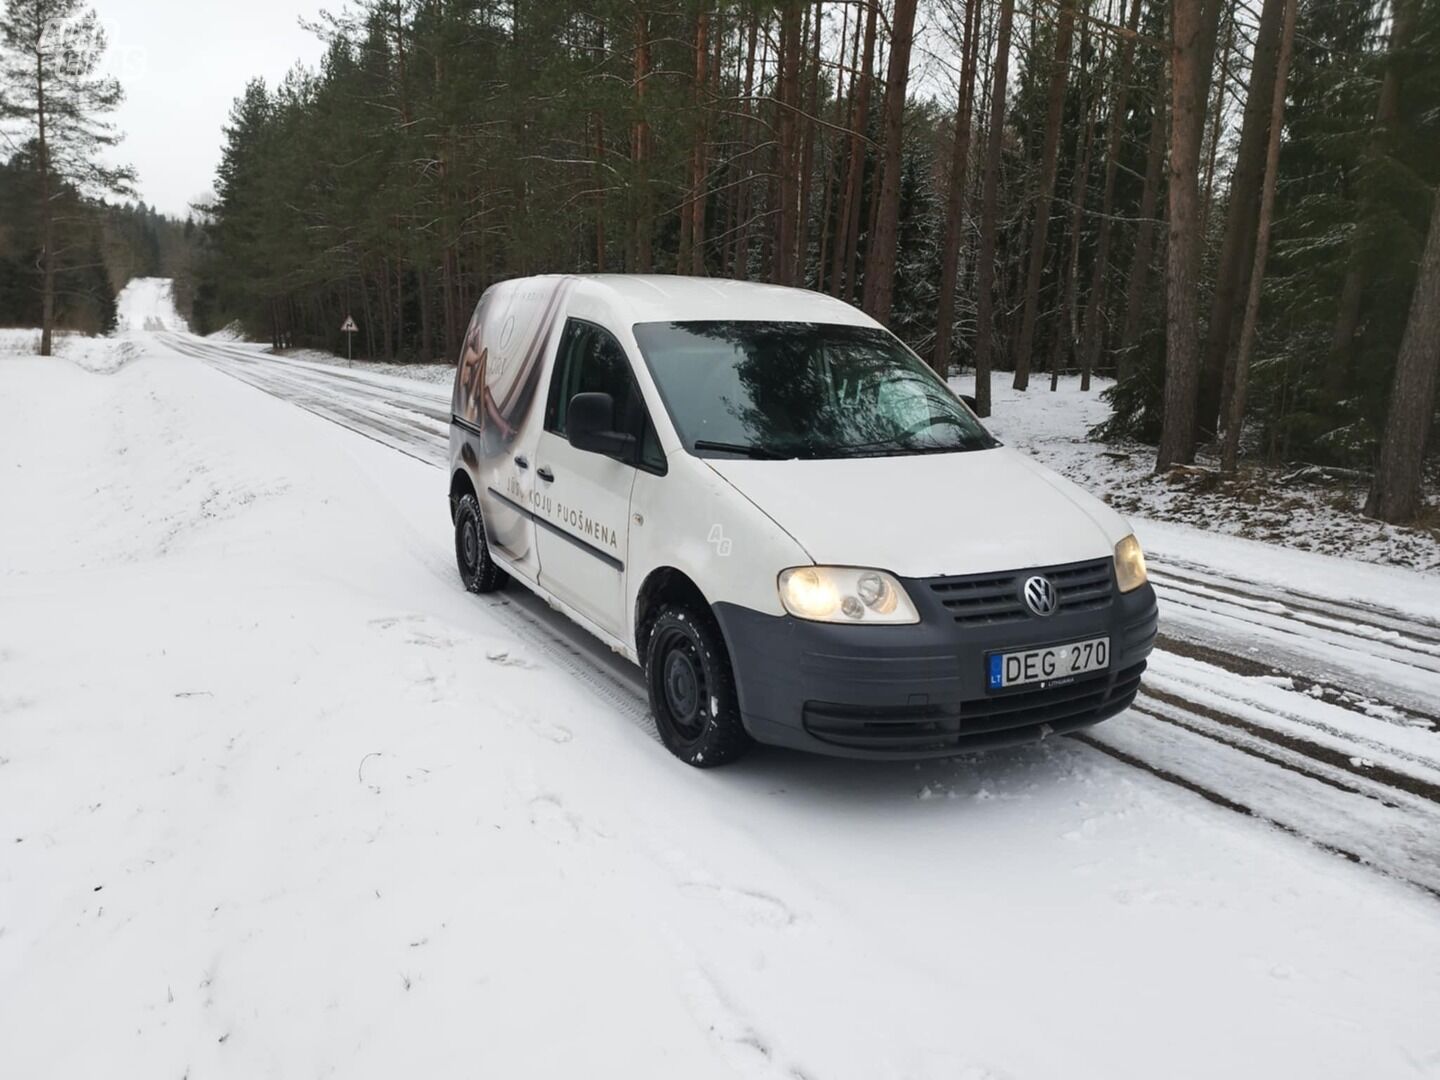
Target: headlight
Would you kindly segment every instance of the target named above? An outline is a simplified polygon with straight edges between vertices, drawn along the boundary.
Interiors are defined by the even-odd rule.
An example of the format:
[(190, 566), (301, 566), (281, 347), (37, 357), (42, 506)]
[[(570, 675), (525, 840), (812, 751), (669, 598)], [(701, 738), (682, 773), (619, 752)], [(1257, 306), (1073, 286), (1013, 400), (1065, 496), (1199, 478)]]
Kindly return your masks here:
[(860, 624), (913, 624), (919, 622), (919, 616), (904, 589), (896, 578), (883, 571), (855, 568), (810, 566), (787, 569), (779, 575), (780, 598), (786, 611), (799, 618), (813, 621)]
[(1119, 590), (1123, 593), (1132, 591), (1147, 582), (1148, 576), (1145, 559), (1140, 544), (1133, 534), (1124, 538), (1116, 545), (1114, 553), (1116, 578)]

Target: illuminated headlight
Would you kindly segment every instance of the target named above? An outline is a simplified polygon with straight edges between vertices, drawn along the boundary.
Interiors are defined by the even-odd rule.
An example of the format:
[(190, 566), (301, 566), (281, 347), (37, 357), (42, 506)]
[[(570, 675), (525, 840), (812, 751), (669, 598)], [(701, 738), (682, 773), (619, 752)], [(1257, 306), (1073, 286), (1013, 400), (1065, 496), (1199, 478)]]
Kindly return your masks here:
[(898, 579), (883, 571), (853, 568), (812, 566), (787, 569), (779, 575), (780, 598), (786, 611), (799, 618), (813, 621), (860, 624), (913, 624), (919, 622), (919, 615)]
[(1141, 547), (1136, 537), (1132, 534), (1124, 538), (1116, 545), (1114, 553), (1117, 585), (1121, 593), (1130, 592), (1146, 583), (1148, 579), (1146, 563)]

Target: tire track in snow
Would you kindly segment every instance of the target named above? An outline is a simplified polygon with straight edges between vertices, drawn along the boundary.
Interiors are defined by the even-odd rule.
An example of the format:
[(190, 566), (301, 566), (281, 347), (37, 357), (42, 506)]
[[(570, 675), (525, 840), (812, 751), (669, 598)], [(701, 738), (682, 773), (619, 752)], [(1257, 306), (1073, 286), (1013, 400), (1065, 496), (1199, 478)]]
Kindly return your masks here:
[[(1279, 671), (1256, 660), (1243, 646), (1286, 640), (1293, 650), (1324, 641), (1345, 661), (1340, 672), (1307, 670), (1304, 685), (1333, 688), (1337, 699), (1350, 692), (1329, 679), (1360, 675), (1365, 665), (1387, 664), (1427, 678), (1440, 671), (1440, 624), (1371, 605), (1292, 593), (1174, 559), (1157, 560), (1152, 572), (1166, 615), (1167, 633), (1156, 656), (1187, 656), (1208, 663), (1220, 674), (1216, 683), (1194, 688), (1172, 678), (1160, 689), (1151, 682), (1129, 714), (1071, 737), (1084, 746), (1353, 861), (1415, 885), (1440, 899), (1440, 761), (1367, 735), (1319, 724), (1311, 717), (1258, 705), (1245, 692), (1259, 678)], [(447, 466), (448, 393), (391, 386), (388, 378), (271, 357), (257, 350), (217, 345), (184, 334), (157, 334), (167, 346), (342, 426), (439, 468)], [(487, 608), (503, 625), (655, 737), (654, 728), (638, 673), (621, 672), (567, 630), (550, 624), (539, 602), (528, 596), (487, 598)], [(1373, 721), (1378, 733), (1388, 724), (1440, 726), (1440, 719), (1411, 701), (1401, 702), (1374, 697), (1399, 719), (1377, 718), (1355, 702), (1320, 703)], [(1342, 749), (1346, 744), (1388, 759), (1375, 762)], [(1220, 642), (1203, 630), (1222, 627)], [(1225, 649), (1226, 632), (1241, 651)]]

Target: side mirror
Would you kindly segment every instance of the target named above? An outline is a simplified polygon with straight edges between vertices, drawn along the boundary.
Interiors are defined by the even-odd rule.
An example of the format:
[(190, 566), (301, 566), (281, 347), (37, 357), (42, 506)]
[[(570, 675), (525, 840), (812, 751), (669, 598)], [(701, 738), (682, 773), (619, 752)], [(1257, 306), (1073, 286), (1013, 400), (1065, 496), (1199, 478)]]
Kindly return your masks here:
[(569, 444), (578, 450), (606, 455), (628, 463), (633, 460), (637, 440), (634, 435), (614, 431), (614, 401), (610, 394), (598, 392), (576, 394), (570, 401), (567, 411), (567, 436)]
[(959, 398), (970, 410), (978, 415), (978, 407), (977, 402), (974, 396), (960, 393)]

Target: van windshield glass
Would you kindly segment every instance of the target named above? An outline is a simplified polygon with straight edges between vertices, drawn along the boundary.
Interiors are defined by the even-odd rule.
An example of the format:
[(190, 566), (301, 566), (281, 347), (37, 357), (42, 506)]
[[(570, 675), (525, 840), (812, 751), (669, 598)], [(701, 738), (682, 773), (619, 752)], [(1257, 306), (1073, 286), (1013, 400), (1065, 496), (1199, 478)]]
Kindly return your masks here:
[(742, 456), (760, 458), (820, 458), (903, 455), (970, 451), (998, 445), (933, 371), (884, 330), (869, 327), (792, 322), (706, 321), (636, 324), (634, 333), (679, 435), (689, 451), (700, 456)]

